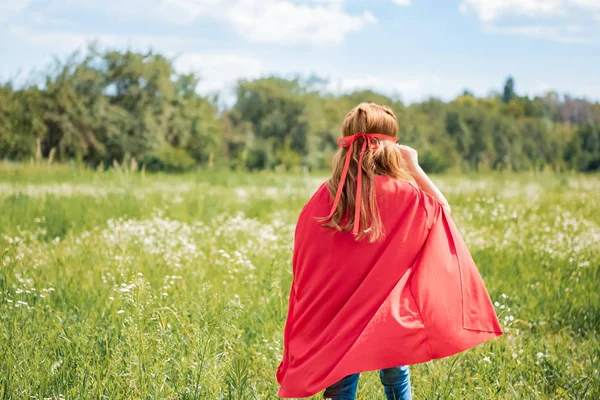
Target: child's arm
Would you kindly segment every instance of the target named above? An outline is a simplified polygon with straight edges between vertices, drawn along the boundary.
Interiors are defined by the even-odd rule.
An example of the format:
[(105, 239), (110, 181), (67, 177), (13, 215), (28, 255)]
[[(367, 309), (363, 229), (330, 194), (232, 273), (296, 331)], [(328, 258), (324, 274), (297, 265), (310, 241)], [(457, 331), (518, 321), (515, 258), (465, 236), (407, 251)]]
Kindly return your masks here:
[(415, 180), (418, 185), (426, 192), (430, 194), (442, 203), (442, 204), (447, 211), (450, 212), (450, 207), (447, 200), (441, 192), (435, 185), (422, 169), (419, 167), (418, 171), (411, 171), (411, 174)]
[(408, 169), (417, 184), (424, 192), (428, 193), (441, 202), (447, 211), (450, 212), (450, 207), (447, 200), (441, 192), (426, 174), (418, 163), (418, 156), (417, 151), (407, 146), (402, 145), (398, 145), (403, 157), (407, 164)]

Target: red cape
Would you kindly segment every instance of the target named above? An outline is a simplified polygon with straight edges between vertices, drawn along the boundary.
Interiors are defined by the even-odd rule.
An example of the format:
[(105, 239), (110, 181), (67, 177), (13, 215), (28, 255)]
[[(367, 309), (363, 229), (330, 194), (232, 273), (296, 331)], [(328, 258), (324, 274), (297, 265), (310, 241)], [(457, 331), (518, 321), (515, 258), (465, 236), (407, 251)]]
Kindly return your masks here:
[(275, 375), (280, 386), (278, 396), (284, 398), (312, 396), (349, 374), (423, 362), (456, 354), (502, 334), (502, 329), (480, 274), (451, 217), (438, 200), (423, 191), (413, 183), (384, 176), (375, 176), (376, 199), (386, 234), (385, 241), (378, 243), (356, 242), (351, 232), (339, 232), (331, 228), (321, 227), (314, 217), (328, 215), (332, 200), (324, 182), (300, 212), (294, 238), (293, 274), (287, 319), (285, 324), (283, 357)]

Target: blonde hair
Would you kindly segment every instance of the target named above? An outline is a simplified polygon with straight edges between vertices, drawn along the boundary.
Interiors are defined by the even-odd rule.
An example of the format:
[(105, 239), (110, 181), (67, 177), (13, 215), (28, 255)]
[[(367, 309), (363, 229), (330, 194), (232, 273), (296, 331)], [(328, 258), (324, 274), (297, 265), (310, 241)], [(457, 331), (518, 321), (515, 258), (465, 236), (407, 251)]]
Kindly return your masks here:
[[(377, 149), (369, 149), (364, 153), (362, 163), (362, 191), (365, 195), (361, 197), (359, 231), (355, 240), (360, 240), (366, 237), (372, 242), (382, 240), (385, 235), (375, 197), (374, 175), (385, 175), (398, 179), (412, 180), (401, 154), (395, 143), (381, 139)], [(343, 136), (350, 136), (360, 132), (384, 134), (396, 138), (398, 131), (397, 118), (389, 107), (373, 103), (361, 103), (350, 111), (346, 116), (343, 125), (342, 131)], [(317, 220), (321, 222), (323, 227), (332, 227), (340, 231), (350, 231), (354, 223), (354, 213), (350, 211), (349, 220), (343, 225), (339, 225), (346, 213), (355, 208), (358, 165), (361, 146), (365, 138), (361, 136), (352, 148), (352, 154), (350, 164), (345, 183), (339, 202), (331, 217), (318, 217)], [(341, 178), (345, 158), (350, 148), (342, 147), (336, 153), (332, 162), (332, 175), (327, 182), (327, 187), (332, 199), (334, 198)]]

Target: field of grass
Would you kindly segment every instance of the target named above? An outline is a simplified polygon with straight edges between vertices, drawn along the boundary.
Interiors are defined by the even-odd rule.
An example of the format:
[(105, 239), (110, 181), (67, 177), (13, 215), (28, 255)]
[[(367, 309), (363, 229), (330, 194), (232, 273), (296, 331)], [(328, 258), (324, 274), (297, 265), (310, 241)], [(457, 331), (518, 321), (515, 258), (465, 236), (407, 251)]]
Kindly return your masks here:
[[(177, 176), (88, 171), (59, 165), (47, 168), (1, 164), (0, 173), (0, 398), (5, 399), (272, 399), (276, 397), (275, 371), (280, 359), (291, 276), (291, 256), (294, 227), (299, 210), (325, 177), (273, 174), (197, 173)], [(432, 177), (450, 201), (455, 220), (478, 265), (507, 334), (457, 356), (411, 367), (414, 399), (600, 399), (600, 176), (535, 174), (496, 175)], [(358, 400), (385, 399), (377, 372), (364, 372), (359, 381)]]

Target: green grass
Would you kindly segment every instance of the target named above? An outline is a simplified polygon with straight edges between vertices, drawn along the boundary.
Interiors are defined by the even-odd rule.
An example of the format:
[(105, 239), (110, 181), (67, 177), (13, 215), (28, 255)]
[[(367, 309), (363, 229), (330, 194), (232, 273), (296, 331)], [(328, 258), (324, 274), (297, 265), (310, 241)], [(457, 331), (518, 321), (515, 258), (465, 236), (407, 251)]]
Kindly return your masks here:
[[(201, 172), (175, 176), (90, 171), (62, 165), (44, 167), (0, 163), (0, 398), (268, 399), (276, 397), (275, 371), (280, 359), (291, 276), (291, 255), (294, 226), (299, 210), (325, 177), (262, 173)], [(451, 203), (453, 216), (477, 263), (507, 334), (456, 356), (410, 367), (415, 399), (600, 399), (600, 296), (598, 291), (600, 263), (600, 176), (573, 175), (493, 174), (433, 177)], [(364, 372), (359, 381), (358, 399), (384, 399), (377, 372)]]

